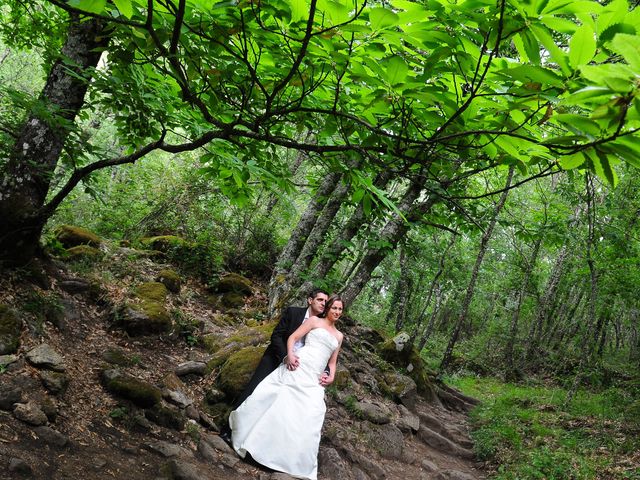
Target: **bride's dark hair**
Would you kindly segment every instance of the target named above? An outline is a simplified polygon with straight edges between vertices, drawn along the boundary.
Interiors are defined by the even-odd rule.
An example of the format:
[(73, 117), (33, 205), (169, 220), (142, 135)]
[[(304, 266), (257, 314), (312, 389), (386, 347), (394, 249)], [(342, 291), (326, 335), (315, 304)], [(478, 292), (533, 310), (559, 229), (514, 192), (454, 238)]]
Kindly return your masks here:
[(325, 318), (331, 307), (336, 301), (340, 301), (344, 304), (344, 303), (342, 299), (339, 295), (335, 294), (331, 296), (330, 296), (328, 300), (326, 301), (324, 309), (320, 317)]

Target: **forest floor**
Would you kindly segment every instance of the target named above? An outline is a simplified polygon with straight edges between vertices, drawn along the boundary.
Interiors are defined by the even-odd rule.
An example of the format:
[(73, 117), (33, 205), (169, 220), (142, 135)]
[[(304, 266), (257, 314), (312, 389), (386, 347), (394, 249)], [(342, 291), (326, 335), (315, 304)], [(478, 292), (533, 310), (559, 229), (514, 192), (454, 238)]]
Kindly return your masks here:
[[(202, 422), (197, 411), (176, 429), (147, 421), (143, 411), (106, 391), (100, 379), (101, 372), (108, 366), (106, 353), (116, 351), (131, 361), (126, 371), (136, 378), (154, 385), (167, 386), (177, 366), (189, 361), (206, 362), (212, 355), (202, 347), (173, 334), (132, 337), (112, 326), (113, 307), (123, 299), (136, 283), (153, 278), (158, 270), (168, 266), (148, 261), (124, 264), (114, 257), (95, 268), (116, 269), (117, 273), (88, 269), (72, 270), (60, 262), (54, 267), (48, 288), (36, 287), (15, 274), (4, 275), (0, 282), (0, 303), (12, 307), (22, 315), (25, 326), (18, 351), (0, 370), (0, 480), (25, 478), (46, 479), (114, 479), (140, 480), (163, 479), (283, 479), (290, 478), (240, 460), (218, 437), (215, 422)], [(344, 479), (469, 480), (486, 478), (486, 471), (472, 458), (466, 412), (431, 403), (419, 397), (412, 400), (412, 413), (396, 426), (391, 422), (376, 424), (350, 411), (349, 401), (375, 407), (389, 418), (397, 419), (401, 406), (360, 389), (346, 401), (327, 395), (327, 414), (320, 454), (319, 479)], [(187, 277), (178, 298), (172, 299), (174, 309), (206, 323), (218, 314), (205, 300), (207, 294), (203, 285)], [(44, 342), (61, 356), (68, 386), (58, 389), (47, 386), (46, 371), (26, 359), (26, 353)], [(189, 375), (178, 380), (180, 392), (195, 406), (202, 405), (208, 392), (215, 389), (215, 375)], [(60, 288), (62, 281), (94, 282), (99, 276), (102, 294), (97, 298), (87, 292), (71, 293)], [(258, 292), (248, 300), (252, 308), (263, 305), (265, 298)], [(233, 335), (238, 325), (226, 325), (219, 330), (220, 337)], [(28, 414), (18, 415), (12, 408), (19, 404), (24, 406)], [(347, 347), (342, 361), (357, 358)], [(47, 418), (39, 419), (39, 412), (44, 412)], [(425, 421), (435, 424), (428, 430)], [(412, 427), (407, 427), (407, 422), (418, 422)], [(52, 303), (58, 312), (51, 313)]]

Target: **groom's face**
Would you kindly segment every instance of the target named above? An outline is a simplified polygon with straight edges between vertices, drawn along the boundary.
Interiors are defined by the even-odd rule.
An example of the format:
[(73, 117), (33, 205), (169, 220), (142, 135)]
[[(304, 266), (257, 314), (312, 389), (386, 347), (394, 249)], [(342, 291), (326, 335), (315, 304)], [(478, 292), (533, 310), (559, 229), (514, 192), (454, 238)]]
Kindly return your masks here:
[(319, 293), (314, 297), (309, 297), (308, 299), (309, 307), (311, 311), (312, 315), (316, 316), (322, 313), (324, 309), (325, 304), (328, 299), (327, 295), (323, 293)]

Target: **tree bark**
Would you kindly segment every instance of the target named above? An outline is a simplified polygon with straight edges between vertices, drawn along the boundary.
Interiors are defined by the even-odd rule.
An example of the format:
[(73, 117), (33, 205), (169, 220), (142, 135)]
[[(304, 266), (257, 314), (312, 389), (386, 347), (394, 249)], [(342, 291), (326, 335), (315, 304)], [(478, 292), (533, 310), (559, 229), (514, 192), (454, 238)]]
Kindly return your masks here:
[(499, 215), (506, 201), (513, 176), (514, 168), (515, 167), (511, 166), (508, 173), (505, 188), (500, 197), (498, 202), (495, 206), (492, 218), (487, 228), (482, 237), (478, 254), (472, 271), (471, 276), (466, 292), (461, 311), (440, 365), (440, 370), (445, 370), (452, 359), (454, 347), (459, 337), (462, 327), (466, 323), (469, 307), (474, 294), (478, 276), (486, 251)]
[(286, 280), (288, 272), (293, 266), (300, 253), (304, 247), (305, 243), (324, 207), (328, 198), (336, 188), (342, 174), (334, 172), (326, 174), (316, 193), (298, 222), (289, 239), (287, 244), (280, 255), (269, 284), (269, 300), (268, 311), (270, 316), (276, 315), (286, 301), (289, 286)]
[(536, 264), (542, 241), (542, 237), (539, 237), (534, 245), (531, 255), (527, 263), (518, 295), (517, 303), (513, 313), (510, 329), (510, 333), (506, 343), (504, 356), (505, 368), (505, 377), (508, 382), (517, 379), (516, 365), (514, 361), (514, 348), (517, 336), (521, 309), (528, 287), (530, 278), (533, 270)]
[(24, 265), (36, 255), (42, 230), (50, 214), (43, 214), (42, 210), (51, 186), (51, 179), (76, 116), (82, 107), (91, 76), (92, 69), (97, 66), (101, 54), (110, 39), (103, 33), (103, 22), (95, 19), (84, 19), (72, 14), (66, 39), (59, 58), (53, 64), (39, 100), (46, 110), (45, 114), (34, 111), (30, 114), (19, 132), (7, 163), (1, 170), (0, 219), (0, 266), (15, 266)]

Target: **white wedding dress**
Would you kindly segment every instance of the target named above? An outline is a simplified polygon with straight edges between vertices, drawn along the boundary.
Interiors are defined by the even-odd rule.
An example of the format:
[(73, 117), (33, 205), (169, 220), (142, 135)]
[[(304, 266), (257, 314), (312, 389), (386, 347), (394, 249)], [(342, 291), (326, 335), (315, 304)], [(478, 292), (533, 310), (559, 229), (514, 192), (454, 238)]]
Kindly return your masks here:
[(283, 363), (259, 384), (251, 395), (235, 410), (230, 414), (229, 423), (232, 429), (232, 444), (237, 453), (244, 458), (247, 452), (259, 463), (277, 471), (285, 472), (294, 477), (315, 480), (317, 476), (317, 458), (321, 434), (326, 408), (324, 400), (324, 388), (319, 383), (319, 379), (325, 368), (332, 353), (338, 346), (338, 340), (325, 328), (315, 328), (307, 334), (304, 346), (296, 352), (299, 358), (299, 368), (290, 372)]

